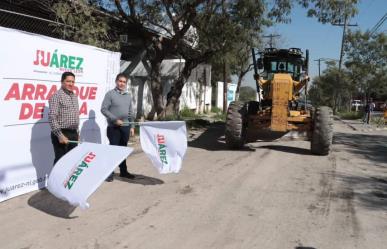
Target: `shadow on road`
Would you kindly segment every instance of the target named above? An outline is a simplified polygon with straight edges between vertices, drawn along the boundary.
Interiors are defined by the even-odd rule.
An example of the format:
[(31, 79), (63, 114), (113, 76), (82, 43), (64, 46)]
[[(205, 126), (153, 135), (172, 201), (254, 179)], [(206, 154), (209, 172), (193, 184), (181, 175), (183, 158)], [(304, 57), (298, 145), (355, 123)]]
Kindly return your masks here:
[(117, 176), (114, 178), (120, 181), (136, 184), (147, 185), (155, 185), (164, 184), (164, 181), (163, 181), (159, 179), (142, 175), (137, 174), (133, 174), (135, 175), (135, 178), (133, 179), (124, 178)]
[[(222, 122), (212, 123), (198, 138), (188, 142), (188, 146), (191, 147), (199, 148), (211, 151), (230, 151), (226, 144), (224, 135), (225, 131), (225, 124)], [(238, 151), (255, 151), (255, 149), (248, 145), (246, 145), (242, 148), (237, 150)]]
[[(386, 145), (387, 136), (370, 134), (337, 133), (335, 133), (333, 143), (337, 145), (346, 145), (343, 149), (357, 157), (361, 156), (365, 158), (370, 162), (366, 167), (376, 167), (384, 172), (387, 167), (387, 143)], [(387, 177), (374, 173), (373, 176), (369, 174), (365, 176), (361, 175), (343, 174), (335, 176), (344, 182), (353, 189), (358, 189), (361, 191), (357, 191), (353, 194), (365, 208), (373, 210), (387, 210)], [(368, 168), (363, 168), (364, 171), (375, 172), (367, 169)]]
[[(187, 143), (191, 147), (199, 148), (211, 151), (227, 151), (231, 150), (227, 147), (224, 136), (225, 128), (225, 124), (220, 122), (212, 124), (197, 138)], [(301, 154), (311, 154), (309, 150), (301, 148), (292, 147), (275, 145), (269, 146), (255, 146), (247, 144), (241, 149), (238, 151), (255, 151), (256, 149), (263, 148), (271, 149), (290, 153)], [(254, 140), (250, 141), (259, 142), (263, 142), (263, 140), (272, 141), (276, 140), (284, 135), (284, 133), (277, 133), (273, 132), (269, 133), (267, 132), (258, 133), (261, 140)]]
[(369, 177), (365, 176), (343, 175), (336, 175), (337, 178), (346, 183), (353, 189), (355, 185), (357, 189), (361, 189), (355, 193), (350, 194), (344, 193), (340, 193), (338, 197), (345, 199), (352, 198), (356, 197), (362, 206), (368, 209), (373, 210), (387, 210), (387, 177)]
[(192, 141), (188, 142), (188, 146), (193, 147), (199, 148), (211, 151), (228, 150), (228, 149), (225, 143), (224, 136), (224, 123), (217, 123), (210, 125), (199, 137)]
[(38, 192), (29, 198), (28, 203), (28, 205), (38, 210), (53, 216), (62, 218), (69, 219), (77, 218), (77, 216), (71, 217), (70, 216), (75, 209), (77, 207), (75, 207), (71, 205), (67, 202), (59, 199), (52, 195), (48, 190), (44, 189)]
[(387, 136), (379, 135), (364, 134), (342, 133), (335, 133), (333, 139), (333, 144), (340, 145), (345, 145), (348, 147), (344, 149), (348, 152), (358, 156), (361, 155), (367, 158), (367, 159), (376, 163), (387, 163), (387, 145), (385, 141), (387, 141)]
[(273, 150), (278, 151), (290, 153), (294, 154), (305, 155), (311, 155), (311, 151), (308, 149), (301, 148), (295, 147), (286, 146), (282, 145), (264, 145), (266, 146), (262, 146), (254, 147), (255, 148), (264, 148)]

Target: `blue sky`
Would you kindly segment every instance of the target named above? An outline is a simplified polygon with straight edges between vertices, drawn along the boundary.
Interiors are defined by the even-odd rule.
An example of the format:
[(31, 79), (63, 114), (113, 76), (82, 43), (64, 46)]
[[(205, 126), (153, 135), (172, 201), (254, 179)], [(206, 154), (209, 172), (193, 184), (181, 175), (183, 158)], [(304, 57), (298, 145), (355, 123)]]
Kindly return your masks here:
[[(314, 18), (310, 18), (306, 17), (306, 10), (301, 8), (295, 8), (292, 12), (291, 17), (292, 21), (288, 24), (281, 24), (274, 26), (267, 30), (266, 34), (277, 34), (281, 35), (280, 40), (283, 48), (298, 47), (304, 51), (309, 48), (310, 57), (309, 74), (312, 77), (318, 76), (318, 63), (315, 59), (322, 58), (339, 59), (340, 53), (341, 43), (343, 28), (339, 26), (334, 26), (330, 24), (324, 24), (320, 23)], [(362, 0), (358, 6), (359, 13), (349, 21), (350, 24), (358, 24), (358, 27), (350, 27), (351, 30), (359, 29), (363, 31), (373, 28), (376, 23), (380, 20), (387, 11), (387, 0)], [(255, 87), (255, 83), (251, 71), (245, 77), (242, 85), (246, 85)], [(379, 28), (378, 32), (387, 32), (387, 21)], [(325, 63), (321, 62), (321, 73), (325, 68)]]

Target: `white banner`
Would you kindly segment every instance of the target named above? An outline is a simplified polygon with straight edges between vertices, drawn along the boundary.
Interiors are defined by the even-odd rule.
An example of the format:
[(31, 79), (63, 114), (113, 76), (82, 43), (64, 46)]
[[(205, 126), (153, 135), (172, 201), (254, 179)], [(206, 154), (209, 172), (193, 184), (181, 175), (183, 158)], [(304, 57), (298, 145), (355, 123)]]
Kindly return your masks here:
[(0, 120), (0, 142), (1, 146), (0, 175), (0, 202), (15, 196), (46, 186), (47, 177), (53, 165), (54, 154), (50, 136), (50, 129), (47, 121), (48, 107), (48, 100), (60, 87), (60, 76), (65, 71), (71, 71), (76, 75), (75, 84), (80, 106), (80, 130), (81, 140), (99, 143), (106, 143), (107, 139), (105, 135), (106, 123), (105, 119), (100, 112), (101, 105), (105, 92), (113, 86), (115, 77), (119, 70), (119, 64), (120, 54), (97, 48), (38, 35), (0, 27), (0, 112), (2, 116)]
[(187, 148), (187, 135), (185, 121), (156, 121), (154, 122), (145, 122), (140, 124), (140, 137), (141, 147), (156, 168), (160, 174), (173, 173), (178, 173), (181, 168), (183, 159)]
[(105, 145), (92, 143), (82, 143), (69, 152), (60, 159), (52, 170), (49, 177), (47, 189), (54, 195), (59, 198), (68, 202), (74, 206), (79, 206), (84, 209), (89, 207), (87, 200), (90, 195), (97, 189), (119, 164), (129, 156), (133, 150), (133, 149), (129, 147)]

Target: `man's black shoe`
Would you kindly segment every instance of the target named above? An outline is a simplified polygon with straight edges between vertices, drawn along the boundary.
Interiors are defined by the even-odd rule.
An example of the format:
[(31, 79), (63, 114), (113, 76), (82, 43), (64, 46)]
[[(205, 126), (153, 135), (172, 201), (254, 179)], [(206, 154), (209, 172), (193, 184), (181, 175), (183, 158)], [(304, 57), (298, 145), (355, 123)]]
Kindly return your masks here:
[(112, 182), (114, 179), (114, 174), (110, 174), (106, 179), (105, 181), (108, 182)]
[(135, 175), (132, 174), (128, 172), (122, 172), (124, 173), (120, 173), (120, 177), (126, 178), (129, 179), (135, 179)]

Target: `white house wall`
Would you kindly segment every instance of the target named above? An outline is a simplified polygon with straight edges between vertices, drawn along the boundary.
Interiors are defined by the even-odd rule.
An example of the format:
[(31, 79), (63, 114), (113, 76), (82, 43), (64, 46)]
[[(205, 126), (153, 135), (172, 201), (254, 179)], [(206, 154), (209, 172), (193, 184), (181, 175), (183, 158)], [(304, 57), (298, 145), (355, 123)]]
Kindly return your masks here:
[[(211, 97), (212, 89), (210, 84), (211, 76), (211, 66), (207, 65), (199, 65), (193, 72), (184, 86), (182, 90), (182, 94), (180, 98), (180, 109), (187, 107), (198, 113), (202, 113), (203, 111), (207, 111), (211, 109)], [(140, 62), (133, 70), (130, 74), (129, 79), (128, 89), (132, 96), (132, 102), (137, 119), (144, 115), (145, 116), (151, 111), (153, 103), (150, 87), (150, 83), (147, 76), (147, 71), (142, 62)], [(185, 62), (181, 60), (165, 60), (161, 66), (161, 79), (163, 86), (163, 103), (165, 103), (167, 94), (171, 87), (171, 85), (180, 73)], [(125, 70), (131, 63), (127, 61), (121, 61), (121, 72), (125, 72)], [(208, 84), (206, 85), (199, 83), (198, 79)]]
[[(200, 82), (187, 82), (184, 86), (182, 90), (182, 95), (180, 99), (180, 109), (187, 107), (190, 109), (194, 110), (198, 113), (201, 113), (205, 111), (209, 111), (211, 108), (211, 100), (212, 90), (211, 86), (200, 86)], [(199, 88), (202, 87), (202, 89)]]

